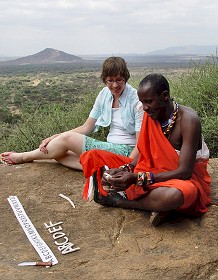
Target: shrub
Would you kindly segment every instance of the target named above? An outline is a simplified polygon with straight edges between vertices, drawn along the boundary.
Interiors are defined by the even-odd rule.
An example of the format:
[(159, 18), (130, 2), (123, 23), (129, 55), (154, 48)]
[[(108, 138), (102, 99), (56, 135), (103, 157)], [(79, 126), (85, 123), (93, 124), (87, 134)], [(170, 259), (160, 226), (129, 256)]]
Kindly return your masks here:
[(202, 127), (202, 131), (206, 142), (210, 150), (211, 157), (218, 157), (218, 67), (216, 59), (213, 58), (212, 61), (210, 60), (203, 64), (199, 64), (195, 65), (195, 68), (190, 69), (188, 73), (185, 73), (181, 78), (177, 79), (171, 81), (171, 95), (175, 97), (178, 103), (191, 107), (196, 110), (201, 120)]
[(86, 102), (82, 102), (71, 105), (67, 105), (55, 104), (47, 105), (49, 104), (42, 105), (35, 109), (34, 113), (30, 113), (28, 109), (23, 111), (20, 122), (16, 125), (11, 127), (10, 132), (7, 130), (2, 137), (1, 144), (1, 149), (6, 150), (12, 150), (23, 151), (35, 149), (37, 148), (43, 139), (54, 134), (69, 130), (73, 128), (82, 124), (88, 116), (90, 110), (93, 104), (93, 99), (96, 98), (87, 93), (86, 98)]
[[(79, 95), (73, 104), (71, 96), (69, 100), (70, 104), (66, 103), (56, 102), (50, 105), (46, 102), (36, 108), (32, 106), (30, 101), (26, 101), (22, 111), (21, 119), (15, 124), (2, 125), (2, 131), (0, 135), (0, 150), (4, 151), (9, 150), (25, 151), (37, 148), (43, 139), (54, 134), (71, 129), (83, 123), (88, 116), (98, 92), (99, 85), (91, 74), (91, 82), (88, 86), (88, 76), (86, 75), (85, 91), (90, 93)], [(191, 67), (181, 75), (176, 76), (176, 72), (172, 75), (166, 75), (170, 82), (171, 92), (171, 96), (175, 96), (177, 102), (184, 105), (191, 107), (197, 111), (202, 123), (202, 130), (207, 144), (210, 150), (211, 157), (218, 157), (218, 133), (217, 135), (218, 127), (217, 105), (218, 103), (218, 75), (217, 58), (212, 58), (203, 64), (199, 63)], [(137, 87), (142, 77), (142, 72), (136, 75), (131, 76), (130, 82), (133, 86)], [(102, 128), (95, 134), (95, 138), (104, 140), (108, 132), (108, 128)], [(144, 71), (148, 74), (148, 68)], [(95, 86), (95, 92), (92, 91)]]

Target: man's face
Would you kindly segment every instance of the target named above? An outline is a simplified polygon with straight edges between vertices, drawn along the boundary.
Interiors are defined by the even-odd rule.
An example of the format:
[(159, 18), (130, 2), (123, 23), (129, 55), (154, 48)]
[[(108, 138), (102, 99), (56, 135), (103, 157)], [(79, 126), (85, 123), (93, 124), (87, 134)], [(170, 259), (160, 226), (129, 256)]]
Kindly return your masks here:
[(141, 87), (139, 87), (138, 91), (137, 91), (139, 99), (142, 103), (143, 107), (143, 109), (148, 115), (150, 117), (154, 120), (160, 120), (163, 112), (166, 108), (166, 104), (163, 99), (163, 95), (161, 94), (160, 96), (154, 93), (150, 83), (148, 83)]

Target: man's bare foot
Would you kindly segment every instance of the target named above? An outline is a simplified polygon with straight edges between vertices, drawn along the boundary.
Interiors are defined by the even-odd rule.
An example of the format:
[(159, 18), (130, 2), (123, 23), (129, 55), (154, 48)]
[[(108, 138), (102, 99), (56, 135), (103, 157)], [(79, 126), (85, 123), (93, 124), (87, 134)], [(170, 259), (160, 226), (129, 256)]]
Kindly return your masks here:
[(170, 212), (171, 211), (161, 211), (163, 212), (152, 211), (150, 215), (150, 219), (149, 221), (151, 225), (155, 227), (156, 226), (157, 226), (165, 221)]

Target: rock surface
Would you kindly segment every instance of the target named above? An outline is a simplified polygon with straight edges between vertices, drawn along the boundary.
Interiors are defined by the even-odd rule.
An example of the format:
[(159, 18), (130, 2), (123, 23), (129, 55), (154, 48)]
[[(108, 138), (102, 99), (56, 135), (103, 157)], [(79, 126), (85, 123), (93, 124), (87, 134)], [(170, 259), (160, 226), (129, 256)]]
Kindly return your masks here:
[[(26, 279), (30, 280), (41, 279), (96, 279), (125, 279), (140, 280), (174, 279), (185, 280), (192, 279), (213, 280), (218, 279), (218, 177), (218, 159), (211, 159), (208, 168), (213, 180), (212, 189), (212, 203), (207, 213), (201, 218), (192, 218), (179, 215), (172, 217), (165, 223), (155, 228), (150, 226), (148, 212), (103, 207), (92, 201), (86, 203), (81, 199), (81, 195), (84, 181), (82, 172), (77, 172), (62, 166), (54, 162), (36, 162), (14, 166), (0, 165), (0, 194), (1, 200), (0, 209), (1, 213), (0, 250), (0, 279), (4, 280), (15, 279), (20, 280)], [(50, 268), (40, 267), (20, 267), (16, 264), (25, 261), (35, 261), (40, 259), (37, 253), (27, 238), (16, 218), (7, 200), (10, 195), (14, 195), (18, 197), (26, 212), (41, 237), (51, 249), (60, 263)], [(78, 251), (62, 255), (55, 244), (53, 237), (43, 225), (50, 221), (54, 223), (62, 221), (62, 230), (73, 244), (82, 248)], [(69, 202), (58, 195), (61, 193), (69, 197), (75, 204), (77, 208), (73, 208)]]

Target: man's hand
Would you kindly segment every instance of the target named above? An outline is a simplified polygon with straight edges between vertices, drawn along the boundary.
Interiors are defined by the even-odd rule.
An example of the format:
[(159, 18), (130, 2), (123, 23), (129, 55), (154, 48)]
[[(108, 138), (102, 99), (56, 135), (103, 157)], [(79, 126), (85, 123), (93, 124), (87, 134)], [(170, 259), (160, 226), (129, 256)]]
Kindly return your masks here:
[(114, 169), (105, 170), (102, 177), (102, 184), (105, 186), (111, 186), (110, 182), (107, 180), (110, 178), (114, 175), (119, 173), (122, 172), (123, 172), (123, 170), (118, 168), (114, 168)]
[[(129, 172), (124, 171), (121, 169), (116, 169), (116, 172), (113, 168), (113, 172), (112, 171), (110, 170), (105, 171), (103, 174), (103, 176), (102, 181), (103, 185), (110, 185), (112, 190), (119, 191), (123, 191), (130, 187), (131, 185), (136, 183), (137, 181), (137, 174)], [(108, 173), (109, 175), (109, 176), (107, 175)], [(110, 173), (108, 172), (111, 171)], [(112, 176), (112, 172), (113, 174)]]

